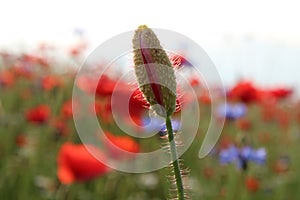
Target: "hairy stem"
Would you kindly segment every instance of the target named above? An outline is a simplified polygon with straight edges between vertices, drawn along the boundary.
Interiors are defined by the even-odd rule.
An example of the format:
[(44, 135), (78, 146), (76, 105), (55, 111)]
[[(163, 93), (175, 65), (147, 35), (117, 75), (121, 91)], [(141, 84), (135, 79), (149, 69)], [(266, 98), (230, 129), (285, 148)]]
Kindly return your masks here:
[(175, 178), (176, 182), (177, 194), (179, 200), (184, 200), (184, 190), (181, 173), (180, 167), (178, 159), (176, 146), (174, 138), (173, 130), (171, 121), (170, 116), (167, 116), (166, 119), (166, 125), (168, 136), (169, 143), (170, 145), (170, 150), (173, 163), (172, 161), (172, 163), (174, 170)]

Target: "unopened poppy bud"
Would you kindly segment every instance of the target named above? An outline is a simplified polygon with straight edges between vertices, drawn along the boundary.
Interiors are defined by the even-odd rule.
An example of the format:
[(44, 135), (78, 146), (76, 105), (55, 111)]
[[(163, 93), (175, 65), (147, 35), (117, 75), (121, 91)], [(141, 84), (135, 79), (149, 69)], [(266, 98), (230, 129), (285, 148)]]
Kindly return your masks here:
[(176, 104), (176, 84), (175, 73), (172, 65), (166, 53), (161, 46), (159, 41), (157, 37), (153, 31), (145, 25), (143, 25), (138, 27), (133, 38), (134, 59), (135, 71), (140, 90), (142, 91), (145, 97), (152, 107), (157, 114), (163, 116), (170, 116), (174, 112)]

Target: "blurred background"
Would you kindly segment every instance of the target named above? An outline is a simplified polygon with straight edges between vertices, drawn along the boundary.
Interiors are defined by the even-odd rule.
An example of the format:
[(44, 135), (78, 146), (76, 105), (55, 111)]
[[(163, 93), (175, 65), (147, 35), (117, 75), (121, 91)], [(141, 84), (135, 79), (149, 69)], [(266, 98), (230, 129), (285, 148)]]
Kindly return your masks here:
[(178, 1), (153, 1), (145, 3), (140, 3), (133, 1), (78, 1), (74, 2), (53, 0), (54, 1), (45, 1), (29, 0), (24, 2), (15, 0), (2, 2), (0, 17), (1, 28), (0, 49), (27, 50), (43, 43), (68, 47), (72, 44), (81, 36), (88, 42), (88, 49), (87, 53), (109, 38), (126, 31), (133, 30), (140, 24), (146, 24), (150, 27), (168, 29), (184, 34), (199, 44), (209, 55), (219, 70), (225, 84), (231, 84), (241, 78), (253, 79), (260, 84), (284, 84), (300, 86), (300, 82), (297, 75), (297, 67), (299, 67), (300, 59), (299, 55), (300, 51), (300, 28), (297, 24), (300, 14), (298, 10), (298, 2), (292, 0), (282, 1), (264, 0), (266, 1), (252, 0), (240, 1), (236, 0), (222, 1), (192, 1), (185, 3)]
[[(178, 82), (177, 108), (171, 119), (177, 135), (184, 134), (189, 138), (190, 131), (182, 132), (181, 110), (199, 104), (201, 119), (198, 123), (190, 114), (187, 126), (200, 125), (192, 144), (183, 156), (184, 164), (190, 171), (190, 177), (184, 182), (191, 187), (190, 196), (194, 199), (224, 199), (231, 200), (268, 199), (281, 200), (300, 199), (300, 162), (299, 157), (300, 145), (300, 101), (295, 94), (299, 94), (300, 80), (298, 75), (300, 62), (300, 15), (298, 2), (290, 0), (274, 0), (180, 1), (174, 0), (128, 1), (65, 1), (11, 0), (1, 2), (0, 15), (0, 200), (14, 199), (81, 200), (97, 199), (112, 200), (156, 200), (169, 198), (173, 184), (168, 178), (170, 173), (168, 168), (141, 174), (125, 173), (109, 168), (90, 154), (80, 139), (75, 126), (73, 116), (83, 111), (88, 116), (96, 117), (106, 136), (114, 146), (133, 153), (148, 152), (160, 148), (165, 141), (166, 132), (164, 122), (153, 123), (149, 128), (149, 115), (157, 116), (149, 107), (137, 85), (128, 81), (118, 81), (123, 74), (126, 63), (121, 59), (111, 65), (101, 77), (91, 78), (95, 74), (93, 70), (103, 69), (105, 62), (94, 65), (76, 78), (76, 71), (94, 49), (115, 35), (134, 30), (140, 25), (145, 24), (152, 28), (168, 29), (185, 35), (201, 46), (214, 63), (225, 85), (226, 95), (215, 87), (218, 99), (211, 99), (211, 92), (182, 56), (169, 54), (171, 62), (186, 73), (188, 82), (193, 90), (185, 90), (182, 83)], [(207, 157), (199, 160), (198, 153), (212, 116), (217, 117), (216, 123), (221, 126), (225, 123), (217, 144)], [(126, 156), (112, 148), (110, 143), (103, 142), (101, 148), (96, 148), (93, 144), (104, 139), (89, 129), (85, 135), (94, 139), (90, 147), (100, 158), (130, 161), (135, 156)], [(117, 108), (116, 114), (126, 126), (139, 133), (153, 134), (148, 139), (132, 137), (119, 127), (112, 113), (112, 108)], [(84, 107), (78, 99), (72, 99), (73, 86), (78, 89), (80, 96), (95, 95), (92, 102)], [(115, 103), (111, 101), (113, 93), (119, 95)], [(124, 106), (124, 97), (129, 97), (128, 106)], [(188, 47), (183, 42), (182, 53)], [(216, 102), (215, 111), (211, 106)], [(222, 94), (228, 98), (225, 102)]]

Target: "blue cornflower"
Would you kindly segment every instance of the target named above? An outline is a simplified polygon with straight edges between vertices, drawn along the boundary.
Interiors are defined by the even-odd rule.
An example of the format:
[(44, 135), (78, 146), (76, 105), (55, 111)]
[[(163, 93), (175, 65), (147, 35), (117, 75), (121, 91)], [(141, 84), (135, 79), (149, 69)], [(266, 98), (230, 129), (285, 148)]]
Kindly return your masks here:
[(246, 170), (248, 165), (248, 162), (253, 162), (261, 165), (265, 163), (266, 157), (266, 153), (267, 155), (265, 148), (253, 149), (254, 148), (248, 146), (241, 148), (240, 149), (233, 145), (232, 144), (229, 148), (221, 150), (221, 151), (219, 155), (219, 160), (221, 164), (227, 164), (232, 163), (232, 162), (236, 164), (237, 168)]
[[(163, 136), (167, 134), (166, 124), (165, 123), (165, 119), (164, 119), (160, 117), (154, 117), (150, 118), (146, 117), (148, 118), (143, 118), (142, 122), (145, 132), (149, 133), (158, 132), (160, 136)], [(179, 129), (180, 131), (181, 125), (181, 124), (179, 120), (171, 120), (172, 125), (173, 129), (174, 132), (178, 132)]]
[(229, 103), (224, 103), (219, 106), (217, 110), (217, 115), (220, 117), (225, 117), (227, 119), (234, 120), (243, 117), (247, 112), (247, 108), (245, 104), (239, 103), (235, 104)]
[(164, 119), (160, 117), (154, 117), (148, 118), (150, 117), (146, 117), (142, 119), (142, 123), (144, 131), (148, 133), (157, 132), (161, 130), (161, 129), (165, 124), (165, 119)]
[[(174, 120), (172, 120), (171, 123), (172, 123), (172, 127), (174, 132), (178, 132), (179, 129), (180, 131), (181, 125), (180, 121)], [(167, 134), (167, 130), (166, 125), (165, 123), (159, 132), (160, 136), (163, 136)]]
[(261, 165), (265, 163), (266, 157), (266, 152), (265, 148), (260, 148), (255, 150), (252, 148), (248, 146), (245, 147), (241, 149), (241, 154), (242, 158), (246, 159), (247, 160), (252, 161), (256, 163)]
[(237, 159), (238, 159), (239, 152), (238, 148), (234, 147), (236, 146), (231, 145), (230, 147), (226, 149), (222, 149), (219, 155), (219, 160), (221, 164), (227, 164), (236, 160)]

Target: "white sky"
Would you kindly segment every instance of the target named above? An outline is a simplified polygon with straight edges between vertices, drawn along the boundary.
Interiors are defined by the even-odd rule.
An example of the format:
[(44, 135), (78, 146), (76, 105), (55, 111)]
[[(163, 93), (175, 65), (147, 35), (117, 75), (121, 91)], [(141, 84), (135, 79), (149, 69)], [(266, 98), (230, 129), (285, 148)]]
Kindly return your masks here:
[[(276, 80), (295, 82), (300, 85), (299, 77), (290, 78), (289, 71), (298, 72), (300, 61), (297, 56), (297, 51), (292, 52), (293, 58), (286, 52), (284, 58), (276, 56), (288, 51), (286, 45), (300, 47), (300, 28), (299, 24), (300, 16), (300, 1), (284, 0), (277, 1), (273, 0), (206, 0), (182, 1), (155, 0), (141, 1), (137, 0), (77, 1), (69, 1), (53, 0), (49, 1), (33, 0), (18, 1), (14, 0), (2, 1), (0, 7), (0, 47), (8, 47), (16, 45), (24, 46), (33, 45), (37, 42), (49, 42), (69, 44), (74, 40), (73, 34), (74, 28), (83, 29), (91, 45), (95, 47), (111, 37), (123, 32), (135, 29), (142, 24), (146, 24), (150, 27), (168, 29), (184, 34), (196, 42), (206, 50), (219, 69), (226, 82), (232, 81), (237, 75), (257, 77), (261, 77), (261, 81)], [(268, 58), (262, 56), (268, 49), (257, 55), (256, 49), (261, 45), (246, 43), (240, 45), (240, 41), (253, 37), (259, 41), (265, 41), (279, 44), (274, 59), (274, 52), (268, 53)], [(264, 74), (270, 71), (274, 74), (266, 80)], [(272, 68), (273, 63), (277, 64), (277, 71)], [(285, 74), (280, 72), (285, 68), (290, 70), (284, 70)], [(272, 51), (272, 45), (267, 47)], [(266, 66), (262, 71), (261, 66)], [(289, 66), (285, 65), (289, 60)]]
[(128, 0), (114, 1), (116, 0), (99, 1), (69, 1), (53, 0), (49, 1), (35, 0), (18, 1), (14, 0), (2, 1), (0, 8), (0, 43), (5, 44), (18, 41), (29, 42), (45, 40), (50, 41), (60, 41), (65, 42), (69, 39), (73, 29), (77, 27), (85, 29), (89, 37), (96, 42), (100, 42), (105, 40), (110, 37), (122, 32), (135, 29), (139, 24), (146, 24), (151, 27), (168, 29), (176, 31), (188, 36), (197, 42), (204, 41), (212, 41), (226, 34), (237, 36), (245, 34), (252, 34), (264, 38), (271, 38), (275, 40), (282, 40), (293, 43), (295, 42), (300, 43), (300, 33), (299, 18), (300, 20), (299, 4), (297, 1), (287, 0), (275, 1), (277, 0), (249, 0), (245, 1), (239, 0), (224, 0), (219, 1), (213, 0), (205, 1), (147, 0), (149, 1)]

